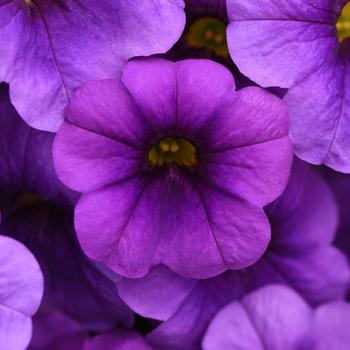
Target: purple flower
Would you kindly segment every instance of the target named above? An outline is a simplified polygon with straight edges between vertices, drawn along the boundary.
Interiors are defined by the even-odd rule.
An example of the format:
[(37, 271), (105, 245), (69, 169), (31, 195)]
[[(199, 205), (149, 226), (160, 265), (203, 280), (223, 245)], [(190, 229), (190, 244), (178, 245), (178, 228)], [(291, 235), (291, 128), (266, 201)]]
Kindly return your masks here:
[(272, 285), (263, 288), (245, 296), (239, 301), (235, 301), (225, 307), (215, 316), (208, 329), (203, 341), (203, 350), (221, 350), (228, 349), (237, 350), (248, 349), (261, 350), (265, 349), (274, 350), (284, 349), (288, 350), (307, 349), (311, 350), (334, 349), (345, 350), (350, 347), (350, 336), (348, 330), (348, 323), (350, 319), (350, 304), (343, 302), (336, 302), (322, 305), (313, 312), (301, 297), (292, 290), (282, 286)]
[(1, 58), (0, 81), (10, 82), (11, 88), (11, 100), (20, 114), (31, 126), (48, 131), (56, 131), (63, 120), (63, 112), (73, 92), (79, 85), (92, 79), (116, 78), (124, 63), (131, 57), (165, 52), (173, 45), (182, 32), (185, 20), (183, 0), (135, 0), (131, 1), (91, 0), (0, 0), (0, 54)]
[(290, 89), (285, 97), (290, 116), (290, 134), (297, 155), (303, 159), (315, 164), (323, 163), (339, 171), (350, 172), (350, 130), (349, 126), (350, 114), (350, 40), (343, 40), (345, 35), (350, 37), (350, 32), (342, 29), (350, 22), (350, 5), (345, 6), (348, 0), (317, 0), (313, 1), (297, 0), (284, 1), (266, 0), (227, 0), (230, 23), (227, 35), (231, 56), (243, 74), (265, 87), (272, 85)]
[(76, 239), (73, 222), (73, 207), (79, 195), (65, 187), (57, 178), (53, 168), (51, 152), (54, 134), (35, 130), (31, 128), (23, 122), (9, 101), (7, 87), (3, 83), (0, 87), (0, 209), (2, 213), (2, 220), (0, 226), (0, 233), (16, 238), (23, 243), (30, 249), (37, 259), (43, 271), (45, 279), (45, 291), (43, 304), (61, 308), (72, 316), (97, 328), (109, 327), (119, 321), (128, 324), (132, 323), (132, 314), (118, 296), (114, 282), (99, 271), (98, 267), (87, 258), (81, 250)]
[(0, 345), (8, 350), (18, 350), (25, 349), (28, 345), (30, 341), (32, 333), (32, 324), (31, 317), (37, 310), (40, 304), (43, 293), (43, 278), (40, 268), (33, 255), (20, 243), (9, 237), (0, 236), (0, 321)]
[(270, 238), (270, 227), (262, 207), (278, 196), (284, 188), (289, 175), (292, 154), (287, 132), (287, 114), (280, 99), (258, 88), (247, 88), (235, 93), (233, 78), (227, 69), (217, 63), (206, 60), (188, 60), (175, 63), (158, 59), (141, 60), (128, 63), (123, 73), (123, 81), (93, 81), (80, 88), (74, 96), (67, 111), (67, 119), (56, 136), (54, 148), (55, 167), (60, 179), (68, 186), (84, 193), (75, 210), (75, 224), (80, 244), (89, 257), (104, 263), (114, 271), (129, 277), (140, 277), (146, 275), (152, 265), (163, 263), (175, 271), (186, 276), (203, 278), (216, 275), (228, 269), (238, 269), (254, 263), (264, 252)]
[(302, 295), (311, 306), (344, 298), (348, 290), (350, 277), (349, 267), (344, 255), (331, 245), (336, 233), (337, 221), (337, 208), (332, 193), (321, 176), (312, 170), (303, 162), (295, 161), (291, 177), (286, 189), (281, 197), (267, 207), (267, 211), (272, 229), (271, 241), (265, 254), (256, 264), (243, 270), (227, 272), (217, 277), (206, 280), (198, 280), (182, 278), (163, 266), (152, 269), (149, 275), (140, 279), (123, 279), (118, 285), (120, 296), (133, 310), (143, 316), (163, 321), (153, 332), (148, 335), (148, 340), (158, 349), (198, 349), (200, 343), (208, 324), (218, 310), (234, 300), (266, 284), (277, 283), (290, 286)]

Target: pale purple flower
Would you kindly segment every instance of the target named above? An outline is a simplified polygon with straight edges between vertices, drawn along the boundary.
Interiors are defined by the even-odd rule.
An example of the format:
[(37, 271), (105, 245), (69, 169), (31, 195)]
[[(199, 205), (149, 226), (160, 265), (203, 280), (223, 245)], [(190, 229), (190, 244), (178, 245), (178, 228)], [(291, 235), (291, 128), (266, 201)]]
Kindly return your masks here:
[(325, 164), (339, 171), (350, 173), (350, 40), (343, 40), (340, 44), (342, 23), (350, 23), (348, 14), (339, 19), (347, 0), (276, 0), (228, 0), (227, 5), (230, 22), (227, 35), (231, 56), (241, 72), (262, 86), (277, 86), (290, 89), (284, 99), (288, 107), (290, 118), (290, 135), (297, 155), (303, 159), (314, 164)]
[(290, 171), (292, 152), (287, 133), (287, 113), (280, 99), (261, 89), (253, 87), (236, 92), (232, 75), (225, 67), (208, 60), (188, 60), (175, 63), (157, 59), (142, 59), (127, 63), (121, 82), (109, 80), (91, 82), (80, 88), (74, 96), (67, 111), (67, 119), (56, 136), (54, 147), (54, 163), (59, 177), (67, 186), (84, 193), (75, 210), (75, 224), (80, 244), (88, 256), (104, 263), (114, 271), (129, 277), (145, 276), (151, 266), (163, 263), (175, 271), (186, 276), (203, 278), (216, 275), (228, 269), (238, 269), (253, 264), (264, 252), (270, 239), (270, 226), (262, 207), (277, 197), (285, 187)]
[(24, 120), (32, 126), (46, 131), (56, 131), (62, 122), (64, 110), (73, 92), (79, 85), (92, 79), (116, 78), (125, 62), (132, 57), (166, 52), (180, 36), (185, 23), (183, 0), (135, 0), (131, 1), (99, 0), (0, 0), (0, 81), (10, 82), (11, 100)]
[(25, 246), (11, 238), (0, 235), (0, 344), (1, 348), (8, 350), (24, 350), (28, 345), (32, 335), (32, 325), (31, 316), (35, 314), (40, 304), (42, 298), (44, 285), (43, 277), (39, 266), (34, 257)]
[(350, 319), (350, 304), (343, 302), (335, 302), (323, 305), (313, 311), (295, 291), (283, 286), (272, 285), (260, 289), (245, 296), (240, 300), (231, 303), (217, 313), (209, 327), (203, 341), (203, 350), (262, 350), (266, 349), (273, 350), (326, 350), (330, 349), (345, 350), (350, 348), (350, 335), (348, 331), (348, 326)]

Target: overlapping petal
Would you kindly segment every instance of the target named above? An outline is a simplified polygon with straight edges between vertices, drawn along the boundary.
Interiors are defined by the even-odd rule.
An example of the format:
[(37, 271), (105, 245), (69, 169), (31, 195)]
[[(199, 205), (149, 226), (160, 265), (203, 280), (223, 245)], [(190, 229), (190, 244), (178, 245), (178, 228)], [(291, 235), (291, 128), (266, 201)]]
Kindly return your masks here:
[(76, 1), (37, 0), (32, 2), (2, 0), (0, 4), (0, 53), (3, 61), (0, 70), (0, 80), (9, 82), (11, 86), (11, 99), (19, 113), (30, 125), (43, 130), (56, 131), (62, 122), (64, 109), (67, 105), (72, 93), (79, 85), (92, 79), (116, 78), (124, 64), (130, 57), (165, 52), (173, 45), (182, 32), (185, 20), (183, 9), (184, 5), (182, 0), (168, 1), (144, 1), (138, 0), (131, 3), (122, 1), (106, 1), (102, 3), (96, 0)]

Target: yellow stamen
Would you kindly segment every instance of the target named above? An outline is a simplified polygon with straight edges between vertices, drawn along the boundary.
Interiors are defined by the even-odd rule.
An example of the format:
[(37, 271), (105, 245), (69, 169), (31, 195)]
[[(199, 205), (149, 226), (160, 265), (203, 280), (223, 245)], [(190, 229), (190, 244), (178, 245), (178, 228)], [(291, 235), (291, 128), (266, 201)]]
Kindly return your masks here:
[(33, 7), (34, 5), (33, 0), (24, 0), (24, 3), (30, 7)]
[(224, 40), (224, 35), (220, 34), (219, 34), (214, 37), (214, 41), (219, 44), (220, 42), (221, 44)]
[(153, 146), (148, 155), (148, 159), (150, 163), (154, 166), (160, 166), (164, 164), (169, 164), (174, 163), (180, 166), (184, 166), (189, 168), (197, 164), (198, 162), (197, 160), (196, 149), (190, 142), (185, 139), (181, 138), (178, 139), (167, 137), (160, 140), (157, 144)]
[(159, 145), (162, 151), (165, 152), (169, 151), (170, 149), (170, 145), (165, 141), (160, 141)]
[(179, 146), (176, 141), (171, 145), (171, 146), (170, 148), (172, 152), (176, 152), (179, 151)]
[(188, 46), (195, 48), (205, 48), (213, 52), (217, 55), (225, 58), (228, 57), (228, 51), (226, 39), (226, 24), (222, 21), (216, 18), (212, 17), (202, 17), (196, 21), (191, 25), (187, 34), (185, 38)]
[(342, 13), (338, 19), (336, 26), (339, 40), (339, 42), (341, 42), (348, 38), (350, 38), (350, 1), (343, 9)]
[(213, 38), (214, 34), (212, 30), (207, 30), (205, 33), (205, 38), (210, 40), (211, 39)]

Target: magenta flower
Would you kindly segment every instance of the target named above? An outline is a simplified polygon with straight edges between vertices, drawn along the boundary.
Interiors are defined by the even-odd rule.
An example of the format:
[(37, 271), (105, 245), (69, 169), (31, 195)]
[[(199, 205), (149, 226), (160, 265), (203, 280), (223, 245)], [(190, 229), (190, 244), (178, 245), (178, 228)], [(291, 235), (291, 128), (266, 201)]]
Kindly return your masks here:
[(27, 248), (20, 243), (9, 237), (0, 236), (0, 321), (0, 346), (7, 350), (21, 350), (26, 348), (30, 341), (32, 334), (32, 325), (31, 316), (35, 314), (40, 304), (43, 293), (44, 283), (42, 274), (39, 266), (34, 257)]
[(323, 305), (313, 311), (300, 296), (291, 289), (275, 285), (270, 285), (245, 296), (239, 301), (235, 301), (224, 308), (215, 316), (208, 329), (203, 341), (203, 350), (221, 350), (225, 349), (236, 350), (248, 349), (261, 350), (265, 349), (274, 350), (286, 349), (290, 350), (307, 349), (311, 350), (334, 349), (345, 350), (350, 347), (350, 336), (348, 330), (348, 324), (350, 320), (350, 305), (345, 302), (335, 302)]
[(284, 99), (288, 107), (290, 118), (290, 134), (297, 155), (306, 161), (316, 164), (323, 163), (339, 171), (350, 172), (350, 129), (349, 125), (350, 115), (350, 59), (349, 40), (345, 40), (350, 34), (348, 25), (350, 21), (350, 5), (346, 6), (347, 0), (317, 0), (313, 1), (297, 0), (284, 1), (266, 0), (227, 0), (230, 23), (227, 34), (231, 57), (243, 73), (262, 86), (277, 86), (290, 89)]
[(207, 60), (190, 60), (173, 63), (165, 60), (148, 59), (129, 62), (124, 70), (122, 82), (108, 80), (90, 82), (76, 92), (67, 111), (67, 119), (56, 136), (54, 147), (54, 164), (59, 177), (67, 186), (84, 193), (75, 210), (75, 225), (81, 246), (88, 256), (104, 263), (114, 271), (129, 277), (145, 276), (151, 267), (162, 262), (175, 271), (186, 276), (203, 278), (219, 274), (227, 269), (238, 269), (254, 263), (264, 252), (270, 239), (270, 227), (262, 207), (277, 197), (286, 185), (292, 160), (292, 152), (287, 133), (287, 113), (280, 99), (258, 88), (247, 88), (235, 93), (233, 77), (225, 67)]
[(73, 92), (79, 85), (92, 79), (116, 78), (125, 62), (132, 57), (166, 52), (180, 36), (185, 23), (184, 5), (182, 0), (135, 0), (131, 1), (93, 0), (0, 0), (0, 81), (9, 82), (11, 87), (11, 100), (19, 113), (27, 123), (34, 127), (49, 131), (56, 131), (63, 120), (63, 112)]

